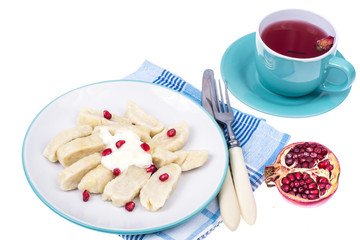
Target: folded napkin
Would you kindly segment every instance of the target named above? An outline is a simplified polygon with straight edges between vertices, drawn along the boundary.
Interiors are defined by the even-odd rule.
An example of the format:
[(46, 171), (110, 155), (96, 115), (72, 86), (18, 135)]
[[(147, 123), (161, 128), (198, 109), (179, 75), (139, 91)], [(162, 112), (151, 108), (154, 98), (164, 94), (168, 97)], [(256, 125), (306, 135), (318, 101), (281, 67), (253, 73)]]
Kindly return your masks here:
[[(270, 165), (275, 161), (277, 155), (289, 140), (290, 136), (280, 132), (267, 124), (264, 119), (260, 119), (248, 114), (246, 114), (234, 109), (235, 120), (232, 125), (236, 136), (240, 142), (253, 190), (254, 191), (264, 180), (263, 174), (265, 166)], [(158, 232), (141, 235), (119, 235), (125, 239), (149, 239), (154, 240), (203, 239), (222, 222), (217, 198), (215, 198), (205, 209), (189, 220), (175, 227)], [(167, 70), (160, 67), (146, 60), (141, 67), (134, 73), (124, 78), (130, 80), (140, 80), (162, 85), (182, 93), (194, 100), (201, 105), (201, 92), (190, 84)]]

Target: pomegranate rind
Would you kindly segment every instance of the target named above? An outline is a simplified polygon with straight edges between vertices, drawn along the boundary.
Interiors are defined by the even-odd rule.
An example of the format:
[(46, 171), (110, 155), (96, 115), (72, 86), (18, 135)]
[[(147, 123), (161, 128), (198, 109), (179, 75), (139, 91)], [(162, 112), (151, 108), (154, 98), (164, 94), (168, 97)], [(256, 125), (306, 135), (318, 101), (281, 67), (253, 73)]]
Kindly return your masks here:
[[(338, 181), (340, 173), (340, 166), (337, 158), (332, 151), (323, 145), (315, 142), (306, 142), (310, 144), (315, 144), (319, 145), (327, 150), (327, 154), (325, 158), (320, 160), (316, 162), (313, 168), (295, 168), (295, 163), (290, 167), (285, 164), (285, 157), (288, 152), (296, 146), (305, 143), (303, 142), (296, 142), (288, 145), (280, 151), (273, 165), (265, 167), (265, 182), (268, 187), (276, 186), (281, 195), (285, 198), (291, 202), (299, 205), (308, 206), (316, 206), (321, 204), (327, 201), (336, 191), (338, 187)], [(315, 182), (321, 177), (325, 177), (328, 181), (327, 188), (325, 194), (319, 196), (319, 198), (312, 200), (303, 198), (290, 193), (285, 192), (281, 189), (282, 185), (281, 180), (290, 173), (295, 173), (297, 172), (304, 173), (308, 173)], [(328, 160), (333, 167), (333, 170), (321, 169), (316, 165), (320, 162)], [(275, 184), (271, 184), (272, 181)]]

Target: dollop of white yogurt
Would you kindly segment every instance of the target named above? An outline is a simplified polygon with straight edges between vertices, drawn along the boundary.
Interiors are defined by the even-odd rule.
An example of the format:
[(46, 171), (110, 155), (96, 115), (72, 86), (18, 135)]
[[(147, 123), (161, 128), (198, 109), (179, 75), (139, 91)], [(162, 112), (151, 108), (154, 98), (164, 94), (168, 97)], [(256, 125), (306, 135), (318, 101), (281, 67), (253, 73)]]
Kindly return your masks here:
[[(111, 148), (112, 152), (111, 154), (102, 157), (101, 163), (107, 168), (111, 170), (119, 168), (121, 172), (125, 171), (129, 166), (134, 165), (141, 168), (145, 168), (149, 167), (152, 163), (152, 158), (150, 154), (144, 151), (141, 147), (142, 142), (139, 136), (130, 130), (122, 129), (117, 130), (112, 136), (107, 127), (100, 127), (100, 132), (99, 134), (107, 148)], [(117, 148), (116, 143), (120, 140), (124, 140), (126, 142), (119, 148)]]

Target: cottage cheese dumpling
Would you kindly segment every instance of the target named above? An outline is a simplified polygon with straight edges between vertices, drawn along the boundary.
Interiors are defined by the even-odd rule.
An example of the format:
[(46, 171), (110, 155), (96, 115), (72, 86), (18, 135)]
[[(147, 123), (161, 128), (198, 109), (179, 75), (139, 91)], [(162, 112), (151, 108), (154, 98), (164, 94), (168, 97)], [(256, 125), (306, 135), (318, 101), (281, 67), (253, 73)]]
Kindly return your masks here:
[(59, 162), (65, 167), (67, 167), (71, 165), (75, 162), (84, 157), (92, 154), (96, 152), (101, 152), (104, 148), (105, 146), (102, 140), (98, 134), (92, 134), (92, 135), (85, 137), (75, 139), (63, 145), (57, 150), (57, 154)]
[(174, 163), (179, 164), (177, 165), (181, 166), (182, 171), (187, 171), (203, 166), (207, 160), (209, 154), (207, 150), (180, 150), (173, 153), (178, 156)]
[[(181, 168), (176, 164), (172, 163), (158, 169), (151, 177), (149, 181), (145, 185), (140, 192), (140, 202), (147, 210), (152, 211), (156, 211), (160, 209), (165, 203), (175, 189), (179, 179), (181, 175)], [(169, 177), (164, 181), (160, 180), (160, 176), (166, 173)]]
[(150, 177), (151, 173), (146, 171), (146, 169), (134, 166), (130, 166), (127, 170), (111, 181), (106, 185), (104, 191), (102, 195), (102, 200), (111, 200), (113, 204), (117, 207), (123, 207), (126, 203), (131, 201), (137, 196), (141, 189), (143, 187)]
[(179, 150), (184, 146), (188, 139), (189, 135), (189, 127), (187, 123), (185, 122), (181, 122), (176, 125), (168, 129), (175, 129), (176, 133), (174, 136), (169, 137), (168, 134), (168, 130), (164, 130), (160, 133), (154, 136), (149, 142), (150, 146), (154, 149), (160, 146), (160, 147), (169, 151), (175, 151)]
[(153, 116), (148, 114), (141, 108), (135, 103), (131, 101), (127, 101), (127, 109), (125, 115), (126, 119), (127, 118), (133, 123), (137, 125), (147, 126), (150, 130), (150, 132), (151, 136), (152, 136), (160, 132), (164, 129), (164, 124)]
[(126, 124), (131, 124), (131, 122), (127, 119), (123, 117), (119, 116), (115, 114), (110, 114), (112, 115), (111, 119), (108, 119), (104, 118), (104, 114), (103, 111), (99, 110), (95, 110), (87, 108), (82, 108), (78, 116), (77, 123), (80, 125), (90, 125), (94, 128), (95, 126), (104, 125), (109, 125), (113, 123)]
[(45, 149), (44, 148), (43, 154), (48, 160), (52, 162), (56, 162), (57, 160), (56, 152), (60, 146), (61, 146), (70, 141), (80, 137), (84, 137), (90, 135), (92, 132), (92, 127), (89, 125), (81, 125), (71, 128), (67, 129), (61, 132), (52, 139)]
[(92, 169), (99, 165), (101, 162), (101, 154), (97, 153), (88, 156), (81, 159), (70, 166), (64, 169), (59, 175), (58, 180), (60, 184), (61, 189), (64, 190), (71, 190), (76, 189), (79, 183), (86, 173), (87, 173)]
[(81, 190), (87, 190), (91, 193), (103, 193), (105, 187), (107, 183), (111, 181), (114, 177), (114, 176), (113, 172), (101, 164), (98, 165), (98, 166), (87, 173), (81, 180), (78, 185), (78, 189)]

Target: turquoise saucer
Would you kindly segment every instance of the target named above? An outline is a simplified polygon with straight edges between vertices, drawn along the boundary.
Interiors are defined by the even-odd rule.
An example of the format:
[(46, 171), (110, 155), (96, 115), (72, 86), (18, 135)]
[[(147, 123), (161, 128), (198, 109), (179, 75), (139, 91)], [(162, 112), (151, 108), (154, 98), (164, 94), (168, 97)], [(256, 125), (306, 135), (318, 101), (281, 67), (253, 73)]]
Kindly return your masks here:
[[(226, 80), (229, 89), (235, 97), (245, 104), (259, 111), (276, 116), (295, 118), (307, 117), (319, 115), (329, 111), (333, 109), (343, 102), (348, 95), (351, 89), (337, 93), (328, 93), (319, 91), (315, 91), (307, 96), (292, 98), (286, 97), (273, 93), (263, 87), (259, 80), (259, 76), (257, 72), (254, 59), (255, 53), (255, 33), (251, 33), (237, 40), (227, 49), (222, 58), (221, 65), (221, 72), (222, 78)], [(336, 83), (343, 73), (341, 71), (331, 69), (328, 76), (330, 81)], [(344, 58), (338, 50), (336, 56)]]

